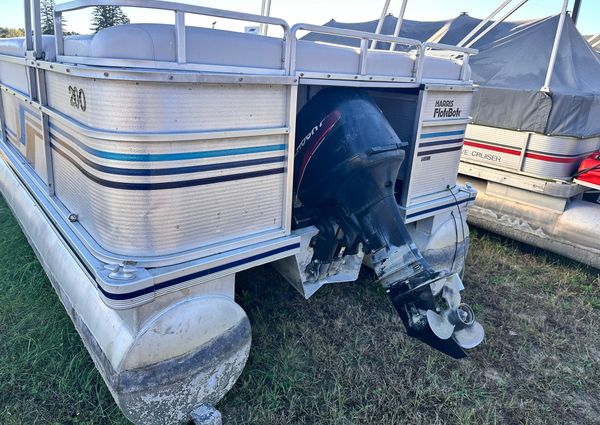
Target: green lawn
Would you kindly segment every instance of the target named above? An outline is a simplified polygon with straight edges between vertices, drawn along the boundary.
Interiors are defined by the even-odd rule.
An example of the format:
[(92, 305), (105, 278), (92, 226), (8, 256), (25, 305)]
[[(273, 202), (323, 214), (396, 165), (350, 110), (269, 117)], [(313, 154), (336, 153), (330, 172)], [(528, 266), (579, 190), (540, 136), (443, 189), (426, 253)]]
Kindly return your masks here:
[[(600, 424), (600, 279), (598, 272), (481, 232), (474, 232), (469, 260), (465, 274), (466, 300), (475, 308), (487, 332), (486, 341), (465, 361), (454, 361), (409, 338), (386, 296), (365, 271), (358, 283), (334, 285), (323, 289), (307, 302), (303, 299), (268, 265), (238, 275), (237, 299), (247, 312), (253, 325), (253, 346), (248, 364), (236, 386), (218, 406), (227, 424), (519, 424)], [(118, 410), (37, 261), (6, 205), (0, 200), (0, 424), (127, 424)]]

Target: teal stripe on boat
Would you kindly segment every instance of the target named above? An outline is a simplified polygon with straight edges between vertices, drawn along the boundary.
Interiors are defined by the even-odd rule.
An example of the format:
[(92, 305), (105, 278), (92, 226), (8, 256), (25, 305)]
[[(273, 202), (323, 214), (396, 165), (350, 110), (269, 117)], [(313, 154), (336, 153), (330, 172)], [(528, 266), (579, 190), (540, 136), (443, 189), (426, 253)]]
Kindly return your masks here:
[(464, 135), (465, 131), (463, 130), (455, 130), (457, 131), (452, 131), (438, 132), (421, 134), (420, 138), (422, 139), (440, 137), (451, 136)]
[(101, 158), (110, 160), (136, 162), (156, 162), (220, 157), (277, 151), (281, 151), (285, 150), (285, 144), (281, 144), (261, 146), (224, 149), (200, 152), (186, 152), (158, 154), (131, 154), (101, 151), (90, 147), (73, 138), (63, 131), (55, 126), (51, 124), (50, 128), (54, 131), (67, 138), (79, 147), (92, 155)]

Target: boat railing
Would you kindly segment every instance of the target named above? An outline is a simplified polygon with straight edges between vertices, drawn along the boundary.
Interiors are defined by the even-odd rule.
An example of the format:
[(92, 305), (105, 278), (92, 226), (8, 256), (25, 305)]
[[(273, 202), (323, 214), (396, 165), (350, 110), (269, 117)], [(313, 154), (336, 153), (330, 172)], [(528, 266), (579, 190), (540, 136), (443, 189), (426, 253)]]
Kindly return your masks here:
[[(289, 67), (289, 35), (290, 29), (288, 24), (285, 20), (271, 17), (180, 3), (158, 0), (75, 0), (55, 5), (54, 13), (54, 26), (56, 37), (56, 60), (60, 62), (86, 63), (86, 60), (79, 56), (75, 57), (65, 56), (64, 47), (64, 36), (62, 28), (62, 19), (63, 13), (98, 6), (110, 6), (129, 7), (173, 11), (175, 19), (175, 39), (176, 61), (171, 64), (163, 62), (154, 62), (155, 68), (186, 68), (187, 61), (186, 54), (187, 48), (185, 24), (186, 14), (198, 15), (256, 23), (263, 25), (272, 25), (281, 27), (283, 31), (282, 42), (282, 59), (280, 73), (285, 74)], [(119, 60), (94, 58), (89, 64), (111, 66), (144, 66), (153, 64), (141, 64), (139, 60)]]
[[(423, 43), (419, 40), (395, 36), (362, 31), (300, 23), (293, 26), (291, 30), (291, 55), (290, 74), (294, 76), (297, 72), (296, 67), (296, 53), (298, 40), (298, 33), (302, 31), (356, 39), (360, 39), (359, 57), (358, 66), (352, 79), (361, 79), (367, 76), (367, 68), (369, 53), (375, 51), (368, 46), (381, 42), (406, 46), (415, 50), (416, 60), (413, 75), (408, 78), (411, 82), (420, 82), (423, 72), (425, 58), (430, 50), (442, 50), (451, 54), (456, 53), (462, 54), (463, 60), (461, 74), (461, 80), (469, 79), (468, 66), (468, 59), (469, 55), (478, 53), (476, 49), (436, 43)], [(346, 79), (349, 77), (329, 73), (324, 76), (328, 79)], [(400, 81), (402, 76), (389, 78), (394, 81)], [(401, 52), (388, 52), (392, 54), (404, 54)]]
[[(252, 14), (160, 0), (74, 0), (69, 2), (57, 4), (54, 10), (55, 50), (56, 63), (76, 64), (119, 69), (137, 68), (158, 70), (201, 71), (231, 74), (284, 76), (301, 77), (305, 79), (357, 81), (371, 83), (399, 83), (420, 84), (427, 56), (441, 56), (462, 59), (462, 67), (459, 79), (466, 82), (469, 78), (469, 55), (478, 53), (473, 48), (432, 43), (424, 43), (419, 40), (370, 32), (301, 23), (290, 27), (285, 20), (268, 16)], [(174, 55), (168, 60), (105, 57), (75, 56), (65, 52), (65, 36), (63, 30), (63, 13), (97, 6), (117, 6), (170, 11), (174, 14)], [(217, 63), (189, 61), (189, 44), (185, 37), (190, 35), (186, 28), (186, 17), (190, 14), (257, 23), (266, 26), (277, 26), (282, 29), (281, 42), (281, 63), (272, 63), (268, 66), (255, 63), (247, 65), (243, 62)], [(315, 71), (307, 70), (297, 71), (299, 32), (308, 32), (360, 40), (356, 69), (340, 72)], [(38, 60), (43, 59), (39, 0), (23, 0), (26, 8), (26, 54), (28, 66), (40, 66)], [(377, 43), (385, 43), (391, 46), (407, 46), (409, 54), (414, 55), (413, 69), (398, 70), (397, 75), (376, 75), (369, 71), (369, 63), (383, 52), (392, 55), (407, 55), (407, 52), (401, 52), (373, 49)], [(33, 94), (35, 78), (30, 78)]]
[[(291, 30), (291, 55), (290, 74), (294, 76), (297, 72), (296, 67), (296, 55), (298, 39), (298, 33), (302, 31), (342, 37), (360, 39), (360, 48), (358, 65), (356, 72), (352, 78), (359, 79), (366, 77), (369, 46), (369, 42), (375, 41), (380, 42), (395, 43), (410, 47), (414, 47), (417, 53), (417, 64), (414, 69), (413, 75), (408, 78), (411, 82), (417, 82), (417, 72), (423, 57), (418, 53), (422, 51), (422, 43), (418, 40), (360, 31), (317, 25), (300, 23), (293, 26)], [(332, 73), (328, 73), (323, 76), (327, 79), (348, 79), (348, 75), (339, 75)], [(402, 77), (399, 77), (392, 80), (400, 81)]]
[[(447, 44), (430, 42), (426, 42), (422, 44), (423, 51), (422, 56), (425, 57), (429, 51), (440, 51), (444, 53), (443, 56), (458, 54), (462, 56), (462, 65), (460, 79), (465, 81), (470, 79), (469, 62), (470, 55), (474, 55), (478, 53), (477, 49), (456, 46)], [(419, 78), (423, 74), (417, 73)]]

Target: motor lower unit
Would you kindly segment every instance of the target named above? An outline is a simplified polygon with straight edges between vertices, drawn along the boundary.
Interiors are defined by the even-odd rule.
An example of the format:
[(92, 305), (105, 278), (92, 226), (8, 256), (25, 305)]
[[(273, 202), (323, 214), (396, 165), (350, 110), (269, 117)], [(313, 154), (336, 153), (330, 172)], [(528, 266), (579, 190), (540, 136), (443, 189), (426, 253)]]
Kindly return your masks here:
[[(473, 348), (484, 339), (483, 327), (475, 321), (472, 309), (461, 301), (460, 292), (464, 289), (458, 275), (448, 270), (434, 270), (419, 251), (402, 219), (394, 193), (397, 177), (406, 153), (407, 144), (403, 143), (373, 99), (364, 90), (348, 88), (328, 88), (320, 91), (303, 107), (298, 116), (295, 159), (293, 224), (308, 246), (296, 258), (298, 269), (293, 275), (291, 264), (279, 268), (289, 280), (301, 281), (302, 285), (317, 288), (323, 283), (356, 279), (364, 256), (368, 257), (378, 279), (385, 288), (410, 335), (455, 358), (466, 357), (465, 349)], [(316, 289), (304, 293), (309, 297)]]

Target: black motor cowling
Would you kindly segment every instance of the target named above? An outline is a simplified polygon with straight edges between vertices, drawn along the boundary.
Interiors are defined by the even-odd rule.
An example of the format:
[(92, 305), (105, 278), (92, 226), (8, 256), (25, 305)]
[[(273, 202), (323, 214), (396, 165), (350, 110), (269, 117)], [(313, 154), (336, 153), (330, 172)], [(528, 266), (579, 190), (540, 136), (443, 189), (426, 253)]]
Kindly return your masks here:
[[(316, 246), (315, 255), (319, 261), (330, 261), (339, 243), (350, 253), (355, 253), (360, 242), (370, 252), (392, 245), (403, 244), (402, 236), (393, 230), (403, 226), (394, 197), (394, 185), (405, 154), (403, 144), (374, 101), (366, 94), (358, 90), (338, 88), (323, 89), (302, 109), (297, 119), (297, 129), (298, 139), (296, 144), (294, 185), (298, 208), (295, 212), (295, 218), (308, 220), (319, 228), (321, 237), (329, 240), (329, 247), (326, 240)], [(333, 219), (339, 227), (332, 225), (328, 219)], [(330, 237), (335, 231), (337, 240)]]

